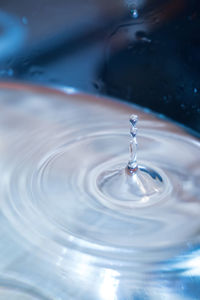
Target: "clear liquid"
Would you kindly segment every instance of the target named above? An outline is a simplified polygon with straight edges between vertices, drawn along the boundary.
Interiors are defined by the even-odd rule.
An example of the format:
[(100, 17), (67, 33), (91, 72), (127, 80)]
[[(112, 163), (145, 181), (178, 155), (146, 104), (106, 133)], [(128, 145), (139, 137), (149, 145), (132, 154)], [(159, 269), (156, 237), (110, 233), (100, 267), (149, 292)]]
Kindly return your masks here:
[(45, 297), (45, 296), (38, 293), (36, 289), (35, 291), (31, 286), (24, 284), (24, 282), (16, 281), (18, 280), (8, 278), (0, 277), (1, 286), (0, 289), (0, 300), (50, 300), (50, 298)]
[[(63, 299), (138, 299), (192, 299), (200, 294), (199, 287), (200, 274), (198, 257), (200, 240), (200, 211), (199, 184), (200, 174), (199, 141), (186, 133), (177, 126), (167, 122), (136, 108), (110, 100), (99, 99), (93, 96), (70, 94), (65, 96), (30, 89), (1, 89), (0, 110), (4, 112), (0, 120), (0, 137), (1, 210), (10, 225), (20, 237), (20, 243), (15, 248), (20, 253), (22, 245), (33, 259), (28, 277), (35, 280), (35, 269), (40, 268), (40, 277), (44, 274), (49, 278), (48, 268), (53, 268), (55, 277), (50, 282), (59, 282), (61, 288), (56, 295)], [(131, 113), (137, 114), (140, 120), (138, 127), (138, 156), (139, 174), (137, 178), (130, 176), (131, 182), (127, 182), (126, 168), (129, 155), (127, 149), (129, 139), (128, 120)], [(4, 236), (4, 243), (6, 247), (8, 237)], [(16, 261), (10, 251), (11, 261)], [(7, 270), (7, 265), (1, 266), (2, 270)], [(66, 294), (60, 293), (63, 287)], [(25, 263), (24, 270), (29, 267)]]

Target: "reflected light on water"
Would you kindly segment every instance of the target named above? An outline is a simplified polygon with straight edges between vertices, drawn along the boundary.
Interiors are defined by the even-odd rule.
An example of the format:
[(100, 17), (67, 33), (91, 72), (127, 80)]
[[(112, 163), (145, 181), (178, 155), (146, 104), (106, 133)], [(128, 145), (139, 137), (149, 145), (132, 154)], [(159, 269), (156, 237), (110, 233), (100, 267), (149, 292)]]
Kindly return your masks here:
[(198, 251), (193, 252), (189, 258), (188, 260), (183, 261), (184, 266), (186, 269), (185, 273), (184, 271), (184, 276), (200, 276), (200, 250), (196, 250)]
[(106, 269), (102, 275), (103, 277), (102, 284), (100, 285), (100, 289), (99, 294), (100, 292), (100, 298), (104, 300), (116, 300), (117, 298), (117, 290), (119, 282), (119, 279), (117, 279), (119, 275), (118, 272), (114, 271), (115, 270)]

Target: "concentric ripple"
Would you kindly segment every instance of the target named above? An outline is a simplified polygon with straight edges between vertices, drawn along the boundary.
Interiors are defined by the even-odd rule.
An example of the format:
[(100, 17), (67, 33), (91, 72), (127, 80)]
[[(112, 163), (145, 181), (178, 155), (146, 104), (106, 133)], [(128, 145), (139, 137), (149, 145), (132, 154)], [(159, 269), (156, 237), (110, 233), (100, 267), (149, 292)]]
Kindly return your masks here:
[(17, 280), (8, 278), (0, 277), (0, 300), (46, 300), (50, 300), (50, 299), (41, 294), (34, 288)]
[[(154, 261), (163, 260), (163, 249), (165, 253), (165, 258), (172, 255), (170, 249), (177, 246), (182, 251), (187, 243), (199, 243), (200, 217), (199, 219), (200, 203), (198, 187), (200, 159), (199, 155), (200, 145), (198, 141), (185, 133), (177, 126), (147, 114), (134, 107), (124, 106), (112, 101), (92, 99), (79, 95), (69, 95), (64, 97), (58, 94), (50, 95), (19, 91), (14, 95), (12, 90), (1, 90), (0, 107), (6, 112), (0, 121), (0, 133), (1, 137), (0, 152), (2, 160), (0, 164), (2, 210), (24, 237), (37, 245), (47, 243), (46, 251), (58, 256), (62, 251), (86, 253), (95, 259), (95, 263), (101, 265), (101, 259), (107, 260), (114, 265), (114, 261), (132, 264), (137, 250), (137, 262), (144, 252), (155, 251)], [(140, 174), (137, 179), (141, 181), (146, 193), (141, 195), (134, 184), (128, 185), (123, 183), (127, 180), (125, 170), (128, 159), (128, 117), (133, 112), (138, 114), (140, 119), (138, 138), (138, 158)], [(146, 173), (151, 175), (152, 181), (146, 180)]]
[[(127, 134), (110, 133), (107, 135), (105, 130), (103, 134), (89, 136), (59, 148), (57, 152), (44, 161), (39, 170), (34, 175), (31, 188), (34, 201), (39, 203), (38, 209), (42, 209), (44, 214), (59, 228), (81, 239), (107, 246), (124, 248), (128, 247), (137, 248), (162, 247), (162, 245), (172, 246), (183, 242), (190, 238), (199, 229), (198, 210), (199, 204), (197, 195), (198, 191), (195, 181), (195, 175), (181, 171), (182, 160), (178, 161), (176, 156), (168, 158), (168, 154), (180, 148), (184, 151), (185, 156), (189, 156), (190, 152), (199, 151), (191, 141), (172, 134), (168, 136), (158, 131), (152, 132), (144, 131), (140, 138), (141, 148), (139, 154), (139, 160), (142, 165), (157, 171), (156, 174), (160, 174), (158, 194), (139, 198), (132, 201), (126, 198), (127, 191), (121, 190), (123, 184), (118, 179), (109, 194), (101, 189), (101, 176), (105, 181), (105, 172), (112, 172), (124, 173), (127, 157), (125, 150)], [(162, 144), (165, 150), (159, 156), (154, 147), (158, 143)], [(146, 152), (142, 146), (143, 142), (152, 144), (151, 151)], [(194, 158), (190, 157), (185, 164), (186, 170), (190, 169)], [(190, 221), (190, 226), (182, 232), (180, 228)], [(147, 160), (150, 154), (151, 162)], [(194, 218), (191, 222), (191, 212)], [(123, 175), (118, 178), (123, 180)], [(173, 229), (173, 237), (171, 233)]]

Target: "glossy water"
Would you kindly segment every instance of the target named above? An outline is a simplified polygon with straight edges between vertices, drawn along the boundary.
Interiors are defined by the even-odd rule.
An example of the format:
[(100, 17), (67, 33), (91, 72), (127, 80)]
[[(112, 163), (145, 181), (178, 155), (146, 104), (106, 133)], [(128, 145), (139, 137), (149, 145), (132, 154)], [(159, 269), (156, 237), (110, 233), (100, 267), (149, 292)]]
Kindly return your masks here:
[[(3, 113), (0, 119), (0, 163), (1, 185), (0, 191), (2, 219), (6, 233), (1, 246), (8, 255), (2, 254), (1, 273), (11, 272), (24, 277), (30, 283), (37, 285), (37, 281), (45, 282), (42, 290), (61, 299), (124, 299), (198, 299), (200, 274), (199, 267), (200, 220), (199, 215), (200, 209), (199, 186), (200, 172), (199, 141), (186, 133), (178, 127), (136, 108), (116, 102), (72, 93), (64, 96), (44, 90), (2, 89), (0, 93), (0, 109)], [(134, 113), (139, 117), (137, 138), (138, 144), (138, 153), (137, 157), (138, 171), (134, 174), (127, 174), (127, 163), (129, 159), (128, 146), (129, 139), (128, 124), (129, 116)], [(16, 263), (23, 260), (23, 253), (28, 253), (29, 259), (22, 263), (23, 268)], [(48, 281), (50, 286), (58, 282), (56, 291), (48, 288)], [(6, 250), (7, 245), (15, 246), (15, 251)]]
[(25, 284), (22, 282), (9, 278), (4, 277), (0, 277), (1, 286), (0, 289), (0, 300), (48, 300), (50, 299), (38, 293), (37, 290), (30, 286)]

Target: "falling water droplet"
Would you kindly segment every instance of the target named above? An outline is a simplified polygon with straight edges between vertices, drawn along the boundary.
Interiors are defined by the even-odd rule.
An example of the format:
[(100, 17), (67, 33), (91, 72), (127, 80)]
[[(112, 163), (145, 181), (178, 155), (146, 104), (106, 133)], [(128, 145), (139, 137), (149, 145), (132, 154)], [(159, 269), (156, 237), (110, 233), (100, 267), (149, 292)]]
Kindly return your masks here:
[(131, 14), (132, 18), (137, 19), (139, 15), (138, 10), (135, 8), (131, 8)]
[(135, 173), (138, 169), (137, 158), (137, 136), (136, 138), (137, 132), (137, 127), (136, 127), (138, 120), (138, 116), (136, 115), (132, 115), (130, 118), (130, 125), (131, 123), (130, 132), (131, 137), (129, 149), (130, 149), (130, 159), (127, 166), (128, 172), (131, 174)]
[(148, 164), (141, 162), (138, 165), (137, 156), (137, 128), (138, 116), (134, 114), (130, 117), (129, 121), (131, 126), (130, 129), (130, 136), (131, 136), (129, 148), (130, 157), (128, 162), (126, 166), (115, 163), (112, 165), (106, 165), (105, 169), (99, 173), (96, 180), (97, 189), (101, 192), (102, 196), (100, 200), (101, 202), (103, 198), (107, 199), (104, 204), (114, 206), (117, 210), (119, 207), (129, 209), (135, 206), (148, 205), (162, 199), (162, 195), (165, 195), (167, 187), (165, 176), (162, 171), (156, 168), (152, 167)]

